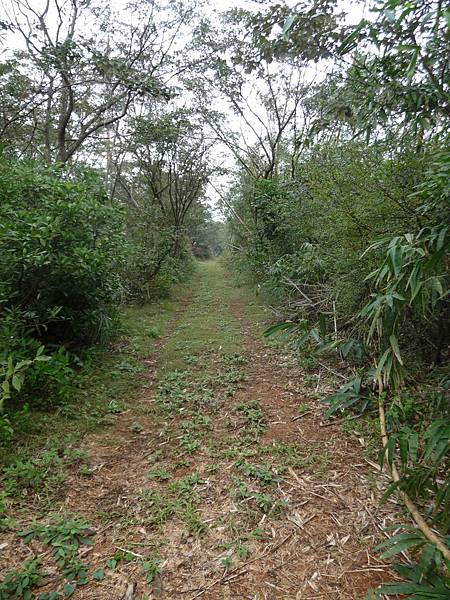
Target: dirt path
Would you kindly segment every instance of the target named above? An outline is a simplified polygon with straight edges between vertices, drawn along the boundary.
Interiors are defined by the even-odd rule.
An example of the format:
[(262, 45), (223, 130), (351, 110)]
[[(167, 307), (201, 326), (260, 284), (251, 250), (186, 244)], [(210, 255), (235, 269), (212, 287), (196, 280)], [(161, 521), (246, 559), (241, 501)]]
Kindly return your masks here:
[[(376, 485), (360, 444), (334, 426), (323, 426), (317, 397), (326, 384), (326, 375), (305, 375), (291, 355), (263, 344), (260, 325), (261, 312), (247, 292), (233, 286), (218, 263), (202, 264), (193, 297), (180, 308), (167, 336), (160, 341), (153, 359), (143, 357), (142, 391), (116, 416), (112, 428), (85, 438), (79, 449), (88, 459), (84, 475), (77, 471), (67, 473), (64, 488), (40, 522), (48, 523), (58, 515), (81, 517), (89, 524), (92, 546), (81, 543), (75, 559), (85, 565), (87, 577), (71, 579), (65, 593), (77, 599), (214, 599), (253, 600), (363, 599), (369, 588), (386, 579), (386, 570), (373, 553), (383, 516), (377, 507)], [(12, 534), (7, 540), (15, 562), (39, 555), (46, 578), (37, 593), (62, 592), (61, 567), (55, 566), (48, 540), (37, 539), (18, 541)]]

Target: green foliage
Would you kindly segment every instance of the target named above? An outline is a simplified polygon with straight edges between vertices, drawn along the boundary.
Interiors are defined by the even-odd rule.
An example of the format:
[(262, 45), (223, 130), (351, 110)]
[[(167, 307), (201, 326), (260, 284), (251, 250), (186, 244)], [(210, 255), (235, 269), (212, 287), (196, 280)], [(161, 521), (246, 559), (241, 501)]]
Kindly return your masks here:
[[(1, 159), (0, 164), (0, 239), (3, 250), (0, 260), (0, 340), (2, 344), (0, 359), (4, 400), (31, 399), (35, 406), (41, 399), (45, 406), (67, 400), (74, 380), (73, 360), (61, 344), (82, 345), (105, 336), (111, 327), (120, 286), (116, 271), (121, 259), (121, 212), (109, 203), (97, 175), (87, 171), (70, 176), (60, 170), (47, 168), (37, 164)], [(44, 352), (42, 343), (57, 350)], [(8, 416), (2, 415), (3, 429)]]
[(245, 483), (237, 479), (235, 482), (235, 496), (239, 499), (251, 500), (255, 507), (264, 514), (269, 515), (275, 518), (279, 518), (285, 514), (287, 507), (287, 502), (283, 500), (280, 500), (271, 494), (254, 491), (250, 491)]
[(238, 404), (237, 410), (244, 418), (244, 424), (250, 438), (257, 438), (264, 433), (267, 427), (265, 420), (264, 414), (258, 402), (256, 401), (250, 401), (239, 405)]
[[(373, 591), (367, 596), (367, 600), (389, 597), (397, 598), (400, 595), (409, 600), (443, 600), (449, 597), (450, 591), (450, 578), (440, 576), (436, 574), (435, 566), (430, 558), (428, 568), (424, 570), (424, 564), (400, 565), (395, 565), (396, 571), (405, 582), (385, 584)], [(433, 552), (431, 552), (429, 557), (433, 557)]]
[[(90, 537), (93, 533), (83, 521), (74, 519), (72, 520), (62, 520), (55, 524), (46, 525), (34, 523), (32, 527), (18, 533), (24, 543), (28, 544), (32, 539), (36, 539), (52, 548), (52, 554), (61, 570), (65, 581), (63, 588), (63, 597), (70, 597), (75, 590), (76, 585), (82, 585), (87, 583), (87, 568), (75, 557), (81, 544), (93, 544)], [(13, 598), (31, 600), (37, 597), (32, 589), (40, 584), (45, 575), (41, 568), (41, 562), (39, 558), (33, 558), (25, 561), (20, 569), (7, 572), (0, 586), (0, 599), (5, 600)], [(38, 595), (40, 600), (55, 600), (62, 596), (57, 591)], [(99, 579), (93, 573), (94, 579)]]
[(72, 343), (85, 343), (102, 337), (110, 330), (114, 313), (113, 308), (120, 291), (117, 268), (121, 260), (123, 242), (120, 210), (108, 202), (99, 178), (91, 172), (85, 171), (71, 177), (58, 170), (40, 166), (36, 163), (10, 162), (2, 160), (0, 164), (0, 238), (3, 250), (0, 260), (0, 304), (3, 310), (16, 311), (17, 315), (34, 337), (58, 343), (68, 340)]
[(156, 559), (152, 558), (146, 558), (141, 561), (141, 565), (145, 575), (147, 583), (152, 583), (156, 577), (161, 571), (160, 566), (160, 561)]
[[(40, 368), (38, 363), (46, 361), (50, 361), (51, 357), (43, 355), (44, 350), (44, 346), (39, 346), (33, 359), (20, 360), (14, 364), (15, 355), (4, 352), (0, 354), (0, 379), (1, 383), (0, 392), (0, 439), (8, 439), (12, 437), (14, 433), (8, 415), (4, 413), (5, 401), (10, 399), (13, 394), (19, 393), (24, 385), (25, 377), (30, 375), (30, 370), (35, 379), (41, 379), (41, 384), (46, 378), (36, 377), (38, 373), (44, 373), (49, 370)], [(60, 393), (68, 386), (66, 380), (63, 386), (57, 387), (57, 392)], [(55, 368), (52, 364), (51, 372), (55, 373)], [(27, 385), (29, 384), (30, 376), (27, 379)]]
[(5, 494), (9, 496), (18, 497), (29, 492), (34, 492), (47, 490), (51, 492), (55, 485), (59, 483), (63, 480), (63, 474), (61, 468), (62, 460), (58, 455), (56, 451), (48, 450), (39, 457), (24, 461), (17, 459), (8, 466), (4, 467), (1, 473), (1, 478)]
[(78, 568), (79, 563), (75, 559), (78, 550), (81, 545), (93, 545), (92, 535), (95, 533), (90, 529), (88, 524), (84, 521), (79, 519), (63, 519), (53, 524), (45, 524), (35, 523), (29, 528), (18, 533), (25, 543), (29, 543), (32, 539), (36, 539), (52, 548), (52, 553), (58, 565), (62, 567), (66, 567), (70, 569), (66, 574), (67, 579), (74, 579), (85, 575), (80, 575), (80, 571), (82, 567)]
[(278, 482), (279, 480), (278, 476), (273, 471), (270, 464), (268, 465), (255, 465), (246, 461), (239, 461), (235, 464), (237, 464), (239, 470), (248, 477), (256, 479), (261, 482), (261, 484), (265, 486), (272, 485)]
[(7, 572), (3, 580), (0, 584), (0, 600), (10, 600), (14, 599), (31, 600), (36, 597), (31, 589), (39, 583), (43, 578), (44, 574), (41, 569), (40, 564), (40, 560), (35, 558), (25, 560), (20, 569)]
[[(196, 485), (204, 483), (198, 474), (194, 474), (172, 481), (169, 485), (166, 493), (161, 493), (156, 490), (143, 490), (140, 497), (141, 502), (144, 504), (146, 513), (145, 521), (152, 526), (160, 526), (164, 524), (171, 518), (175, 516), (184, 522), (189, 532), (193, 535), (199, 536), (205, 531), (205, 524), (201, 519), (195, 505), (196, 503), (194, 490)], [(152, 573), (151, 562), (150, 563), (149, 572)], [(156, 563), (155, 567), (159, 567)]]
[[(419, 0), (407, 5), (401, 0), (382, 0), (374, 3), (373, 8), (375, 19), (363, 21), (349, 32), (340, 48), (341, 55), (353, 53), (354, 66), (351, 71), (353, 88), (357, 92), (364, 90), (364, 95), (358, 94), (359, 106), (355, 105), (360, 122), (366, 131), (373, 132), (378, 124), (389, 125), (388, 131), (402, 132), (405, 125), (419, 136), (430, 130), (445, 131), (445, 121), (449, 116), (447, 91), (449, 74), (448, 55), (448, 11), (439, 0)], [(369, 40), (379, 51), (367, 50)]]
[[(77, 559), (77, 553), (81, 545), (91, 545), (93, 542), (91, 538), (94, 533), (84, 521), (77, 519), (63, 519), (53, 524), (34, 523), (31, 527), (18, 533), (26, 545), (34, 538), (51, 547), (53, 557), (60, 568), (65, 581), (63, 587), (63, 597), (68, 598), (74, 593), (77, 585), (83, 585), (88, 582), (87, 567)], [(0, 585), (0, 599), (5, 600), (14, 598), (28, 600), (37, 598), (33, 591), (34, 587), (39, 585), (44, 576), (39, 558), (32, 558), (24, 562), (20, 569), (8, 572)], [(39, 595), (39, 600), (55, 600), (62, 597), (59, 592), (49, 592)], [(93, 573), (93, 579), (101, 580), (100, 569)]]
[[(406, 323), (415, 317), (442, 326), (446, 316), (444, 300), (447, 294), (448, 279), (446, 263), (449, 249), (449, 229), (448, 225), (450, 192), (448, 185), (450, 173), (450, 152), (438, 154), (424, 180), (418, 188), (414, 195), (424, 199), (424, 203), (419, 210), (426, 222), (417, 233), (410, 233), (379, 241), (367, 250), (383, 248), (384, 259), (378, 268), (367, 276), (367, 281), (372, 281), (376, 291), (371, 299), (361, 311), (361, 317), (367, 320), (370, 326), (366, 337), (369, 344), (375, 337), (382, 354), (377, 365), (375, 376), (381, 390), (392, 383), (397, 387), (402, 383), (404, 362), (400, 351), (399, 338), (405, 328)], [(437, 355), (438, 360), (442, 349), (443, 338), (438, 342)]]

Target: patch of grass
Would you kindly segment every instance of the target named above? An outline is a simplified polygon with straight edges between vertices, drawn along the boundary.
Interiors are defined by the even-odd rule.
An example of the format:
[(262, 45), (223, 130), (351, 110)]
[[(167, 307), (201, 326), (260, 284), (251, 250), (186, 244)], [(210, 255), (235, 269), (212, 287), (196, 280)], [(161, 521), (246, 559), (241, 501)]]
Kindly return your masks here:
[[(24, 544), (29, 544), (33, 539), (50, 547), (52, 555), (65, 582), (63, 586), (63, 597), (69, 597), (75, 590), (76, 586), (86, 584), (88, 580), (88, 567), (79, 560), (77, 556), (79, 548), (83, 545), (89, 545), (93, 543), (91, 538), (94, 534), (85, 521), (77, 518), (67, 518), (61, 517), (57, 522), (49, 523), (33, 523), (29, 528), (18, 533)], [(8, 573), (0, 586), (0, 599), (19, 598), (30, 600), (35, 597), (33, 593), (33, 588), (40, 584), (43, 574), (40, 568), (40, 557), (33, 557), (25, 562), (19, 570)], [(38, 597), (40, 598), (55, 599), (61, 597), (57, 592), (50, 592), (46, 595)]]
[(267, 427), (265, 420), (264, 414), (258, 402), (256, 400), (240, 404), (237, 406), (237, 410), (244, 418), (244, 426), (248, 432), (256, 437), (258, 437), (266, 431)]
[(245, 560), (249, 555), (249, 548), (239, 539), (237, 540), (220, 544), (219, 547), (227, 552), (227, 555), (222, 559), (222, 563), (225, 568), (230, 568), (232, 565), (232, 557), (234, 556), (241, 560)]
[(138, 422), (136, 421), (131, 424), (130, 429), (132, 431), (135, 433), (139, 434), (140, 433), (144, 430), (143, 426)]
[(279, 461), (277, 468), (278, 472), (282, 473), (284, 468), (288, 467), (297, 468), (308, 468), (312, 474), (319, 476), (323, 475), (326, 471), (328, 467), (329, 459), (321, 444), (317, 443), (313, 444), (309, 444), (305, 449), (295, 444), (288, 444), (284, 442), (277, 442), (269, 445), (261, 445), (260, 450), (261, 454), (270, 455), (276, 462)]
[(81, 464), (79, 468), (79, 474), (84, 477), (92, 477), (94, 473), (94, 472), (88, 465), (84, 464)]
[(2, 470), (0, 479), (6, 496), (19, 497), (31, 491), (37, 492), (38, 490), (45, 495), (51, 494), (64, 480), (63, 462), (55, 450), (50, 450), (43, 453), (41, 456), (25, 461), (18, 459)]
[(156, 408), (164, 414), (172, 414), (179, 411), (190, 399), (190, 394), (188, 389), (189, 371), (181, 371), (175, 370), (166, 373), (159, 383), (157, 390)]
[(314, 354), (310, 354), (306, 353), (304, 354), (300, 354), (298, 357), (298, 361), (299, 365), (302, 369), (306, 371), (310, 371), (316, 369), (318, 364), (317, 359), (317, 358)]
[(215, 395), (214, 390), (201, 383), (195, 387), (196, 388), (192, 395), (192, 401), (195, 407), (200, 410), (213, 407), (215, 402)]
[(286, 511), (287, 507), (287, 502), (284, 500), (280, 500), (271, 494), (254, 491), (249, 490), (245, 482), (235, 478), (234, 485), (234, 495), (236, 499), (246, 501), (245, 505), (247, 509), (253, 505), (262, 513), (279, 519)]
[[(66, 403), (55, 410), (36, 409), (11, 414), (11, 423), (15, 433), (11, 440), (4, 439), (0, 441), (0, 465), (14, 464), (18, 459), (25, 463), (32, 457), (41, 452), (44, 447), (51, 448), (62, 447), (68, 443), (75, 444), (87, 433), (102, 429), (113, 423), (112, 414), (122, 412), (138, 390), (144, 385), (141, 379), (137, 376), (142, 369), (140, 358), (152, 355), (156, 340), (146, 334), (153, 328), (164, 334), (177, 307), (177, 303), (170, 301), (163, 301), (138, 307), (129, 307), (123, 310), (121, 336), (108, 348), (97, 347), (89, 353), (78, 375), (77, 388)], [(180, 295), (186, 295), (185, 289), (180, 289)]]
[(78, 448), (66, 447), (63, 451), (63, 458), (65, 463), (69, 465), (79, 464), (89, 459), (89, 453), (85, 450)]
[(125, 372), (130, 373), (141, 373), (144, 369), (143, 365), (136, 361), (135, 359), (126, 358), (118, 362), (115, 367), (111, 372), (111, 376), (115, 378), (120, 377), (121, 373)]
[(192, 432), (187, 432), (181, 437), (179, 447), (186, 452), (190, 454), (198, 450), (201, 446), (201, 440), (199, 436)]
[(167, 468), (163, 466), (161, 466), (153, 469), (147, 472), (147, 477), (161, 481), (166, 481), (170, 479), (171, 478), (171, 474)]
[(371, 457), (378, 456), (380, 445), (380, 427), (378, 418), (368, 416), (355, 420), (350, 416), (342, 422), (341, 427), (342, 431), (364, 441), (364, 450), (366, 454)]
[(277, 477), (283, 476), (288, 467), (297, 469), (307, 468), (317, 476), (321, 476), (326, 472), (329, 462), (329, 457), (320, 444), (309, 444), (305, 449), (296, 444), (290, 444), (283, 442), (274, 442), (270, 444), (262, 443), (252, 436), (241, 436), (237, 438), (233, 436), (221, 436), (223, 437), (208, 448), (208, 453), (211, 458), (216, 458), (232, 460), (237, 465), (247, 463), (253, 463), (259, 459), (265, 461), (269, 458), (270, 464), (264, 461), (264, 468), (269, 469)]
[(234, 296), (234, 287), (230, 286), (223, 276), (223, 271), (217, 261), (205, 261), (198, 264), (198, 276), (196, 290), (191, 304), (180, 319), (171, 337), (163, 348), (163, 362), (166, 370), (184, 370), (188, 365), (196, 362), (195, 358), (210, 353), (232, 354), (240, 352), (242, 341), (240, 323), (232, 316), (231, 312), (222, 312), (221, 322), (218, 321), (216, 303), (219, 298), (222, 305), (231, 302)]
[(157, 575), (161, 572), (160, 566), (161, 562), (159, 559), (151, 558), (146, 558), (141, 560), (141, 566), (144, 572), (147, 583), (152, 583), (155, 579)]
[(128, 563), (135, 561), (135, 557), (132, 553), (125, 550), (117, 550), (114, 554), (112, 558), (108, 559), (106, 563), (107, 567), (113, 569), (116, 567), (119, 562)]
[(160, 331), (156, 327), (152, 327), (146, 331), (146, 334), (149, 338), (154, 339), (158, 339), (161, 335)]
[(237, 468), (246, 476), (258, 480), (262, 485), (267, 486), (275, 484), (279, 482), (280, 480), (277, 475), (273, 470), (270, 464), (261, 465), (257, 465), (244, 461), (238, 461), (236, 464)]
[(161, 461), (163, 454), (164, 453), (160, 450), (157, 450), (153, 452), (146, 457), (149, 462), (153, 464), (158, 462)]
[(319, 376), (318, 374), (314, 373), (312, 374), (305, 374), (302, 379), (303, 383), (306, 387), (314, 387), (317, 383)]
[(259, 442), (251, 435), (249, 439), (247, 435), (237, 437), (233, 435), (223, 435), (217, 440), (212, 440), (208, 448), (208, 454), (211, 458), (228, 459), (236, 462), (255, 457), (259, 455)]
[(310, 410), (310, 406), (309, 404), (305, 402), (300, 402), (297, 408), (297, 410), (300, 416), (306, 413)]
[(72, 519), (61, 518), (60, 520), (54, 523), (43, 524), (39, 523), (34, 523), (27, 529), (18, 533), (24, 543), (28, 544), (31, 540), (36, 539), (52, 548), (52, 553), (56, 562), (59, 566), (64, 567), (71, 564), (75, 558), (78, 550), (81, 545), (93, 545), (92, 537), (95, 533), (83, 519), (72, 518)]
[(179, 429), (181, 432), (179, 447), (181, 450), (189, 453), (193, 453), (201, 447), (202, 441), (206, 433), (210, 428), (210, 417), (194, 412), (190, 414), (190, 418), (180, 422)]
[(201, 519), (196, 508), (196, 500), (194, 490), (195, 486), (204, 483), (198, 473), (181, 478), (170, 483), (167, 489), (163, 491), (150, 489), (145, 489), (141, 491), (138, 498), (141, 504), (142, 513), (144, 511), (143, 521), (150, 526), (158, 527), (162, 526), (171, 518), (176, 517), (180, 519), (186, 526), (190, 534), (198, 536), (204, 531), (205, 525)]
[(177, 506), (173, 499), (166, 493), (151, 489), (143, 489), (138, 496), (138, 500), (144, 512), (143, 521), (150, 526), (157, 527), (164, 525), (167, 521), (177, 513)]
[(170, 489), (179, 497), (191, 497), (193, 489), (195, 485), (204, 483), (201, 477), (198, 473), (193, 473), (193, 474), (174, 481), (170, 485)]
[(210, 418), (206, 415), (201, 414), (197, 413), (193, 413), (190, 419), (186, 419), (181, 422), (180, 426), (183, 431), (190, 432), (208, 431), (211, 427), (211, 422)]

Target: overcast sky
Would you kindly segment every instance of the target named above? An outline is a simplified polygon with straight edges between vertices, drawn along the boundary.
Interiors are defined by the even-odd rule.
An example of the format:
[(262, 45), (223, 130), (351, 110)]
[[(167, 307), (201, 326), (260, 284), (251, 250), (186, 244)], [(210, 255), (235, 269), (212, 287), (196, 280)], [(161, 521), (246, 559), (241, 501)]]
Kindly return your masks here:
[[(246, 0), (210, 0), (205, 6), (205, 13), (212, 15), (215, 10), (222, 12), (233, 8), (240, 7), (250, 9), (255, 7), (260, 9), (264, 4)], [(339, 0), (338, 5), (338, 10), (347, 13), (346, 21), (350, 24), (358, 23), (363, 16), (368, 16), (365, 7), (365, 3), (348, 0)], [(219, 100), (215, 108), (225, 112), (233, 122), (236, 130), (242, 128), (244, 135), (249, 136), (250, 143), (252, 135), (245, 123), (239, 123), (237, 116), (228, 110), (226, 102)], [(10, 48), (22, 48), (24, 45), (21, 37), (10, 33), (0, 42), (3, 46), (2, 50), (7, 53)], [(215, 155), (220, 164), (232, 167), (234, 161), (231, 154), (223, 145), (218, 145)], [(110, 0), (110, 5), (113, 11), (121, 13), (121, 17), (126, 19), (128, 0)], [(317, 69), (311, 69), (309, 75), (311, 81), (314, 77), (316, 82), (325, 77), (327, 72), (332, 65), (320, 65), (321, 72), (317, 73)], [(5, 16), (5, 8), (10, 13), (10, 0), (6, 0), (0, 3), (0, 19)], [(215, 178), (214, 185), (223, 189), (227, 188), (227, 178)], [(45, 0), (29, 0), (31, 6), (37, 10), (45, 5)], [(208, 195), (213, 205), (217, 199), (217, 193), (209, 186)], [(298, 3), (294, 0), (287, 0), (287, 3), (293, 7)], [(273, 3), (269, 0), (265, 4), (268, 6)], [(257, 80), (251, 83), (257, 87)], [(254, 126), (259, 127), (256, 121)]]

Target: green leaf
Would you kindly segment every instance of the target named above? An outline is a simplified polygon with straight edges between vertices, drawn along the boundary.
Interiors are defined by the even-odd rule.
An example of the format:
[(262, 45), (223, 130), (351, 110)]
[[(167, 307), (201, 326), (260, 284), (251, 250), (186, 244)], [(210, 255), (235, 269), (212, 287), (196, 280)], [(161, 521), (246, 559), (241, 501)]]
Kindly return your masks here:
[(338, 53), (342, 55), (350, 51), (356, 46), (359, 34), (363, 28), (367, 25), (367, 21), (363, 19), (356, 27), (343, 41), (341, 45), (338, 49)]
[(448, 29), (449, 27), (450, 29), (450, 10), (445, 10), (444, 12), (443, 10), (443, 15), (446, 21)]
[(6, 378), (2, 383), (2, 386), (4, 399), (6, 399), (10, 398), (10, 387), (9, 382)]
[(20, 391), (22, 387), (24, 380), (24, 376), (23, 372), (18, 374), (14, 374), (12, 378), (12, 384), (16, 391)]
[(402, 261), (402, 250), (401, 246), (395, 245), (389, 249), (389, 256), (391, 260), (392, 266), (394, 270), (394, 273), (397, 277), (401, 269)]
[(391, 334), (390, 338), (389, 338), (392, 350), (393, 350), (394, 354), (401, 365), (403, 365), (403, 361), (401, 357), (398, 341), (395, 335)]
[(66, 598), (70, 597), (75, 591), (76, 587), (76, 586), (69, 583), (65, 583), (63, 587), (63, 593)]
[(105, 574), (104, 570), (100, 568), (95, 571), (94, 571), (92, 575), (94, 579), (98, 581), (102, 581), (104, 579), (105, 575)]
[(391, 348), (388, 348), (383, 354), (380, 359), (377, 366), (373, 377), (375, 381), (378, 381), (380, 377), (383, 370), (383, 368), (388, 358), (391, 353)]
[(263, 332), (264, 337), (269, 337), (272, 335), (281, 331), (285, 331), (296, 328), (296, 324), (291, 322), (284, 322), (286, 323), (281, 323), (270, 327), (266, 330)]
[(410, 548), (422, 545), (425, 543), (422, 537), (418, 536), (414, 534), (402, 534), (391, 539), (392, 543), (391, 547), (381, 553), (380, 558), (384, 559), (389, 558), (406, 550)]
[(288, 16), (284, 23), (282, 30), (282, 35), (286, 40), (287, 34), (291, 28), (295, 20), (296, 16), (296, 15), (293, 14)]
[(412, 78), (415, 72), (418, 58), (419, 56), (419, 49), (418, 49), (413, 52), (410, 61), (406, 70), (406, 76), (410, 79)]
[(30, 360), (21, 360), (23, 361), (19, 361), (15, 366), (15, 369), (14, 369), (16, 373), (23, 368), (32, 364), (32, 361)]

